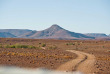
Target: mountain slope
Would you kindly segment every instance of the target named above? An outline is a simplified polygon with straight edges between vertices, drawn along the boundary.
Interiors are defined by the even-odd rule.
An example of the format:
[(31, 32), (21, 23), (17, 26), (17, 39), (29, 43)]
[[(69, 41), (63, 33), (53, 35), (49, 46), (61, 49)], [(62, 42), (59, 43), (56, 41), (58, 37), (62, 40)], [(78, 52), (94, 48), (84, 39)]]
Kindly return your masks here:
[(32, 31), (28, 32), (24, 34), (19, 36), (18, 38), (29, 38), (29, 36), (31, 36), (37, 32), (38, 31)]
[(12, 38), (16, 37), (16, 36), (10, 33), (6, 32), (0, 32), (0, 37), (7, 38)]

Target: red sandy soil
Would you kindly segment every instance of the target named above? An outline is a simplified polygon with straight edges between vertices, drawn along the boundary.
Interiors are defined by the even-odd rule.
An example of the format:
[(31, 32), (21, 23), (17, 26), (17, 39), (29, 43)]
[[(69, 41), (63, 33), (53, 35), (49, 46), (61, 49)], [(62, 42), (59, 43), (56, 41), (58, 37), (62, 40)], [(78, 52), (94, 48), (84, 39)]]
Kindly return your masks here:
[[(72, 53), (64, 51), (65, 50), (60, 50), (59, 48), (55, 49), (45, 49), (45, 47), (41, 47), (41, 49), (30, 49), (26, 48), (28, 49), (22, 48), (0, 48), (0, 63), (1, 65), (10, 66), (15, 66), (29, 68), (37, 68), (41, 67), (49, 69), (55, 69), (60, 65), (72, 59), (75, 59), (76, 57), (76, 55)], [(30, 43), (34, 44), (33, 43), (37, 45), (38, 42), (32, 42), (28, 43), (28, 40), (23, 40), (23, 41), (19, 39), (16, 40), (12, 39), (13, 40), (9, 39), (10, 40), (12, 41), (8, 41), (5, 39), (0, 39), (1, 44), (5, 45), (10, 44), (14, 44), (14, 42), (19, 43), (19, 45), (22, 41), (25, 45), (26, 43), (28, 44), (32, 44)]]
[[(15, 56), (11, 56), (8, 54), (7, 56), (7, 53), (0, 55), (0, 64), (3, 65), (3, 64), (7, 65), (11, 65), (23, 67), (33, 68), (44, 67), (50, 69), (54, 69), (66, 71), (74, 71), (79, 70), (86, 73), (103, 74), (110, 74), (110, 41), (98, 40), (52, 40), (46, 39), (48, 40), (38, 39), (21, 39), (1, 38), (0, 40), (0, 44), (4, 44), (2, 45), (8, 44), (12, 45), (18, 43), (16, 44), (20, 44), (33, 45), (37, 47), (41, 47), (42, 49), (39, 50), (33, 49), (24, 49), (0, 48), (0, 53), (3, 52), (10, 52), (27, 53), (34, 54), (34, 56), (23, 56), (19, 55)], [(52, 46), (56, 46), (57, 48), (53, 50), (52, 48), (50, 51), (49, 47)], [(44, 47), (42, 48), (41, 46), (42, 43), (44, 43), (47, 45)], [(62, 67), (66, 65), (70, 64), (69, 67)], [(74, 62), (79, 64), (70, 63), (73, 61), (73, 63), (76, 59), (76, 62)], [(52, 56), (48, 58), (48, 54)], [(79, 61), (78, 62), (77, 58), (80, 57)], [(42, 55), (37, 53), (43, 53)], [(68, 51), (69, 49), (69, 53)], [(71, 67), (72, 65), (72, 69)], [(74, 44), (71, 44), (72, 43)], [(58, 56), (55, 56), (56, 55)], [(37, 57), (38, 56), (40, 57)], [(74, 66), (76, 67), (73, 67)]]

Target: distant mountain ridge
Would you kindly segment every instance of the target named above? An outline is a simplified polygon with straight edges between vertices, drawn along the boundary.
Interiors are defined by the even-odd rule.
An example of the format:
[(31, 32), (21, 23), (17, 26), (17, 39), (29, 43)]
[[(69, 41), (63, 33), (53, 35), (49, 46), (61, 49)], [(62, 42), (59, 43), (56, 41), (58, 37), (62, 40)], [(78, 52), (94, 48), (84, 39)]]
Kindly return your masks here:
[(10, 33), (6, 32), (0, 32), (0, 37), (5, 38), (15, 38), (16, 36)]
[(102, 33), (89, 33), (85, 34), (85, 35), (98, 38), (99, 37), (108, 37), (106, 34)]
[[(17, 38), (24, 38), (39, 39), (63, 39), (68, 40), (81, 39), (79, 40), (85, 39), (83, 40), (88, 39), (95, 39), (97, 37), (102, 37), (100, 36), (105, 37), (107, 36), (104, 34), (95, 34), (97, 33), (91, 34), (92, 33), (85, 34), (77, 33), (69, 31), (61, 27), (56, 24), (55, 24), (50, 27), (44, 30), (40, 31), (34, 31), (36, 30), (32, 31), (34, 30), (22, 29), (0, 29), (0, 37), (10, 37), (14, 38), (12, 37)], [(5, 36), (2, 35), (4, 32)]]
[(0, 29), (0, 32), (7, 32), (12, 34), (16, 36), (16, 37), (20, 37), (19, 36), (32, 31), (33, 30), (23, 29)]

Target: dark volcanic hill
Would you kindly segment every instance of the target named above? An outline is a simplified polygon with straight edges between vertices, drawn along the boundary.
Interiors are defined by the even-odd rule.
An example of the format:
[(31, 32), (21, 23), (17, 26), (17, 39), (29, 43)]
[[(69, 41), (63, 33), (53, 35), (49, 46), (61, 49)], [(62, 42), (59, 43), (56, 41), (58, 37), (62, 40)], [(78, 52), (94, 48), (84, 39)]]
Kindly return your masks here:
[(57, 25), (53, 25), (49, 28), (41, 31), (33, 32), (35, 33), (31, 32), (33, 33), (29, 33), (24, 36), (22, 36), (26, 38), (28, 35), (28, 38), (41, 39), (94, 39), (94, 37), (87, 36), (83, 34), (72, 32), (69, 31), (64, 29), (61, 27)]
[(106, 34), (102, 33), (89, 33), (85, 34), (85, 35), (93, 37), (100, 38), (108, 37)]
[(16, 36), (10, 33), (6, 32), (0, 32), (0, 37), (7, 38), (15, 38)]

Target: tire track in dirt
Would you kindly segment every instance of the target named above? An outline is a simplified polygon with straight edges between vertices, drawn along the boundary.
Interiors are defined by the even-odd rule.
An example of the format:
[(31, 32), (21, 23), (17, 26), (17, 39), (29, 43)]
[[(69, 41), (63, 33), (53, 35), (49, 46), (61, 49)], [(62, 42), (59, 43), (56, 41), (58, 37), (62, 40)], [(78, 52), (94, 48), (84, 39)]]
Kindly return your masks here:
[(56, 69), (56, 70), (61, 71), (71, 71), (69, 72), (74, 71), (80, 71), (86, 74), (90, 74), (94, 72), (95, 66), (94, 68), (95, 60), (95, 56), (91, 54), (85, 53), (80, 51), (70, 50), (66, 50), (69, 52), (75, 53), (77, 56), (77, 58), (70, 61), (64, 64), (63, 64)]
[(87, 59), (87, 58), (86, 54), (84, 59), (81, 60), (83, 61), (81, 61), (77, 64), (75, 66), (73, 70), (71, 71), (76, 71), (79, 65)]

